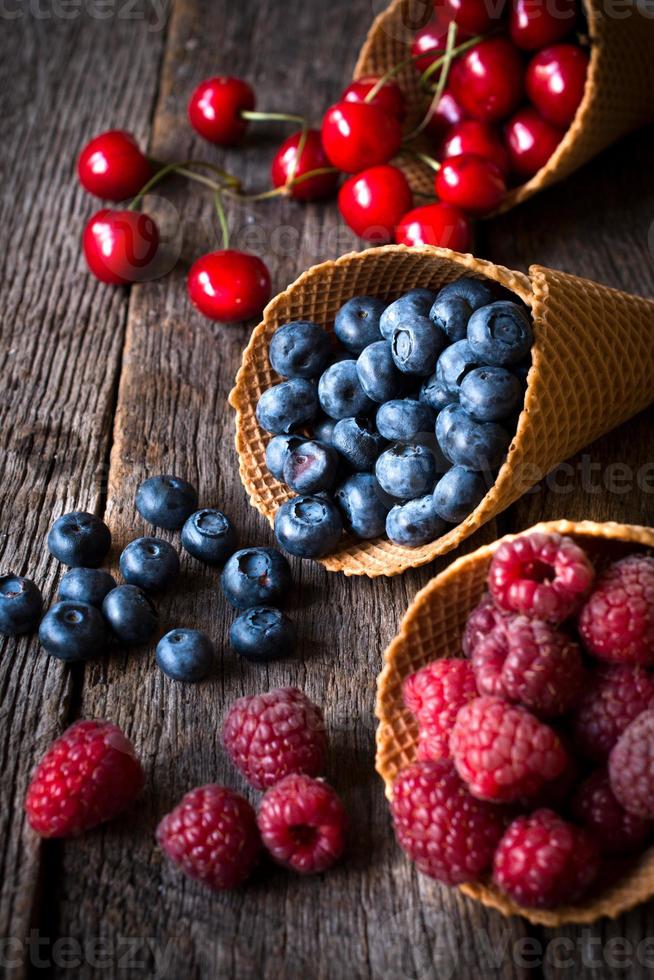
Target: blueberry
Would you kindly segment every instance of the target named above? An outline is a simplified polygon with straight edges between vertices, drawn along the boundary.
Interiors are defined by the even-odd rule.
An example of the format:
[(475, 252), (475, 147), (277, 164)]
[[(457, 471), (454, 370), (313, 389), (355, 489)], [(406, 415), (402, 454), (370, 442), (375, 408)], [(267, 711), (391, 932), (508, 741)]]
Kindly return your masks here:
[(380, 318), (387, 305), (382, 300), (368, 296), (357, 296), (345, 303), (339, 310), (335, 318), (334, 328), (336, 336), (350, 353), (358, 354), (370, 344), (382, 339), (379, 326)]
[(429, 448), (421, 444), (398, 444), (387, 450), (379, 457), (375, 469), (375, 474), (383, 490), (395, 498), (402, 500), (414, 499), (432, 491), (436, 480), (436, 465), (434, 457)]
[(291, 554), (304, 558), (318, 558), (333, 552), (340, 540), (343, 528), (339, 511), (331, 500), (314, 496), (302, 496), (286, 501), (278, 510), (275, 519), (275, 534), (281, 546)]
[(339, 487), (334, 495), (336, 503), (340, 510), (345, 528), (361, 539), (370, 539), (384, 534), (386, 518), (391, 502), (380, 486), (376, 478), (371, 473), (356, 473), (347, 478)]
[(304, 437), (293, 434), (275, 436), (268, 444), (266, 448), (266, 464), (271, 474), (278, 480), (283, 481), (284, 477), (283, 472), (284, 463), (292, 450), (297, 448), (304, 441)]
[(151, 637), (158, 627), (158, 614), (149, 597), (139, 588), (133, 585), (120, 585), (107, 594), (102, 605), (102, 612), (113, 632), (120, 640), (129, 645), (138, 645), (146, 643)]
[(468, 341), (474, 353), (483, 363), (501, 366), (508, 366), (520, 362), (529, 354), (533, 341), (533, 333), (528, 313), (520, 306), (511, 302), (495, 302), (478, 310), (471, 316), (468, 326)]
[(455, 400), (458, 400), (460, 393), (460, 386), (463, 380), (468, 373), (481, 365), (479, 360), (475, 355), (467, 341), (463, 340), (455, 343), (445, 349), (439, 358), (436, 368), (435, 376), (438, 381), (442, 382), (453, 395)]
[(436, 293), (428, 289), (418, 288), (408, 292), (392, 303), (385, 309), (380, 319), (380, 329), (383, 337), (387, 340), (391, 340), (394, 329), (402, 323), (413, 320), (417, 317), (424, 317), (428, 315), (436, 297)]
[(289, 452), (284, 463), (284, 482), (298, 494), (314, 494), (330, 489), (336, 481), (339, 465), (338, 454), (333, 447), (315, 440), (302, 441), (298, 447)]
[(308, 379), (318, 377), (327, 366), (330, 361), (332, 353), (331, 343), (327, 334), (318, 324), (308, 321), (299, 321), (289, 323), (279, 328), (272, 337), (269, 348), (269, 359), (272, 367), (281, 377), (292, 378), (296, 377)]
[(100, 608), (105, 597), (116, 585), (114, 578), (106, 570), (78, 567), (70, 569), (63, 577), (59, 587), (59, 599), (68, 601), (81, 602)]
[(259, 423), (264, 429), (274, 434), (287, 434), (313, 420), (318, 412), (318, 402), (316, 386), (312, 382), (299, 378), (292, 378), (267, 390), (261, 395), (256, 410), (256, 416)]
[(187, 552), (200, 561), (210, 565), (218, 565), (224, 563), (237, 546), (237, 536), (233, 524), (224, 513), (216, 509), (207, 508), (195, 512), (188, 518), (183, 527), (181, 535), (181, 544)]
[(48, 535), (47, 543), (50, 553), (63, 564), (70, 566), (98, 567), (107, 555), (111, 545), (111, 534), (106, 524), (95, 515), (84, 512), (72, 512), (57, 518)]
[(11, 636), (23, 634), (34, 630), (38, 624), (42, 609), (42, 595), (36, 584), (29, 579), (11, 574), (0, 577), (0, 634)]
[(88, 604), (80, 602), (64, 601), (56, 604), (46, 613), (39, 627), (39, 641), (49, 655), (65, 661), (76, 661), (85, 660), (104, 654), (107, 644), (107, 632), (105, 622), (99, 610)]
[(329, 367), (321, 377), (318, 386), (318, 395), (321, 407), (326, 414), (335, 419), (339, 419), (369, 414), (374, 408), (373, 402), (368, 398), (359, 381), (357, 370), (356, 361), (348, 359), (336, 363)]
[(222, 589), (226, 599), (236, 608), (245, 609), (261, 604), (280, 603), (286, 600), (292, 587), (291, 569), (285, 557), (277, 549), (257, 547), (239, 550), (231, 556), (224, 567), (221, 579)]
[(402, 377), (394, 363), (390, 343), (382, 340), (366, 347), (357, 360), (357, 372), (360, 383), (365, 393), (373, 402), (381, 403), (397, 396), (401, 387)]
[(429, 494), (396, 506), (389, 512), (386, 522), (386, 532), (390, 540), (395, 544), (405, 547), (419, 547), (435, 540), (443, 534), (447, 526), (435, 510), (433, 495)]
[(328, 417), (323, 417), (313, 425), (313, 431), (314, 437), (320, 441), (325, 443), (331, 446), (333, 439), (333, 432), (336, 424), (336, 420)]
[(497, 421), (508, 418), (519, 406), (523, 397), (523, 388), (517, 377), (505, 368), (492, 366), (476, 368), (465, 377), (461, 385), (460, 405), (477, 421)]
[(464, 520), (478, 505), (485, 496), (488, 491), (487, 481), (481, 473), (472, 471), (460, 466), (453, 466), (439, 481), (434, 491), (434, 502), (437, 513), (446, 521), (457, 524)]
[(496, 469), (503, 460), (511, 441), (511, 435), (501, 426), (494, 422), (479, 422), (474, 420), (460, 406), (450, 405), (443, 410), (438, 417), (436, 425), (437, 438), (444, 455), (455, 465), (460, 465), (476, 471), (486, 472)]
[(279, 609), (266, 606), (259, 606), (245, 611), (232, 623), (229, 635), (231, 646), (239, 655), (251, 661), (262, 662), (290, 656), (294, 653), (296, 638), (295, 628), (291, 620)]
[(371, 471), (386, 442), (376, 429), (373, 423), (362, 417), (341, 419), (335, 426), (333, 438), (333, 444), (352, 470), (362, 472)]
[(119, 564), (120, 570), (127, 584), (134, 585), (147, 592), (161, 591), (169, 587), (179, 575), (180, 566), (178, 554), (169, 542), (153, 537), (143, 537), (130, 542), (121, 553)]
[(430, 311), (430, 318), (447, 336), (452, 343), (466, 338), (468, 322), (472, 313), (476, 310), (494, 301), (494, 294), (488, 286), (479, 280), (468, 278), (462, 278), (443, 287), (440, 291)]
[(203, 680), (212, 670), (215, 660), (215, 649), (213, 643), (206, 634), (197, 630), (184, 628), (176, 628), (164, 635), (156, 646), (156, 661), (163, 673), (174, 680), (184, 682), (197, 682)]
[(404, 373), (422, 376), (433, 374), (438, 357), (446, 344), (445, 336), (433, 323), (428, 317), (420, 317), (400, 324), (394, 329), (391, 340), (392, 357), (398, 369)]
[(140, 484), (136, 494), (135, 503), (137, 511), (149, 523), (157, 527), (173, 530), (181, 528), (187, 517), (198, 507), (198, 491), (188, 482), (176, 476), (164, 474), (149, 478)]
[(389, 441), (398, 442), (409, 442), (422, 441), (421, 437), (433, 435), (434, 429), (435, 415), (429, 406), (414, 399), (409, 398), (389, 401), (378, 409), (376, 420), (377, 427), (381, 435)]
[(434, 373), (430, 378), (425, 381), (421, 387), (419, 395), (419, 400), (430, 407), (437, 413), (449, 404), (459, 401), (459, 391), (455, 388), (451, 388), (443, 381), (438, 379), (437, 373)]

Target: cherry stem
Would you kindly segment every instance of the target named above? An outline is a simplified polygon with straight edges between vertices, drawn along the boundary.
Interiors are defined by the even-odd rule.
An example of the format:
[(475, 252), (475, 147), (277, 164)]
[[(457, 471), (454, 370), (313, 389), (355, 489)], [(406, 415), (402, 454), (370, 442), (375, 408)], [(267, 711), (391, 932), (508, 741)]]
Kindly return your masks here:
[(225, 193), (234, 198), (248, 203), (272, 199), (289, 194), (293, 187), (299, 185), (312, 178), (330, 174), (339, 173), (338, 169), (333, 167), (322, 167), (305, 173), (300, 176), (296, 177), (279, 187), (263, 192), (257, 194), (247, 195), (227, 189)]
[(427, 126), (443, 95), (446, 85), (451, 65), (454, 58), (455, 46), (457, 30), (457, 26), (455, 22), (450, 22), (448, 29), (445, 53), (442, 60), (441, 72), (431, 101), (426, 114), (422, 120), (406, 138), (408, 140), (413, 139), (419, 135)]
[[(445, 53), (430, 65), (421, 76), (420, 83), (423, 87), (435, 73), (443, 66), (447, 59), (451, 60), (452, 58), (457, 57), (478, 44), (487, 37), (491, 35), (478, 35), (462, 43), (458, 46), (454, 48), (448, 57), (447, 48)], [(448, 40), (449, 38), (449, 29), (448, 31)]]
[[(215, 165), (197, 161), (185, 161), (181, 163), (172, 163), (164, 165), (148, 180), (128, 206), (128, 210), (134, 210), (142, 200), (147, 193), (169, 175), (175, 173), (201, 184), (215, 191), (222, 190), (225, 185), (235, 189), (240, 188), (240, 180)], [(194, 173), (190, 168), (195, 167), (205, 167), (218, 174), (225, 183), (218, 183), (201, 174)]]
[(228, 249), (230, 236), (228, 223), (222, 199), (222, 189), (217, 189), (214, 194), (214, 201), (215, 207), (219, 221), (221, 230), (223, 249)]
[(408, 152), (418, 159), (435, 172), (438, 172), (441, 168), (441, 164), (428, 155), (409, 147), (407, 147)]
[(436, 47), (404, 60), (398, 63), (381, 76), (367, 94), (363, 100), (366, 103), (370, 103), (382, 89), (386, 83), (396, 77), (404, 69), (410, 67), (433, 52), (437, 52), (442, 49)]
[(305, 122), (303, 126), (292, 165), (289, 171), (286, 183), (287, 188), (291, 185), (296, 176), (298, 168), (300, 164), (302, 155), (305, 149), (308, 137), (308, 124)]
[(291, 122), (299, 124), (304, 128), (308, 126), (307, 120), (303, 116), (283, 113), (273, 113), (244, 110), (240, 113), (242, 118), (252, 122), (267, 121)]

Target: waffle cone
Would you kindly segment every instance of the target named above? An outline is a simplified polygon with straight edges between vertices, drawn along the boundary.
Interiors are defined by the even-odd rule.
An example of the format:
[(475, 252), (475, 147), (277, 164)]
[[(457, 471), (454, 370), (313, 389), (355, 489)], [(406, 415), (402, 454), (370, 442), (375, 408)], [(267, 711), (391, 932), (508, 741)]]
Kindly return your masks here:
[(654, 400), (654, 303), (566, 274), (533, 265), (528, 276), (476, 258), (443, 249), (388, 246), (348, 255), (313, 267), (269, 304), (246, 349), (229, 402), (236, 411), (236, 441), (241, 479), (253, 505), (272, 525), (277, 508), (294, 494), (270, 475), (265, 462), (265, 448), (271, 437), (259, 427), (254, 413), (261, 393), (280, 380), (269, 367), (268, 345), (276, 328), (289, 321), (303, 319), (315, 320), (331, 331), (335, 314), (344, 301), (357, 294), (373, 294), (389, 300), (415, 287), (438, 288), (467, 274), (492, 279), (513, 291), (532, 308), (535, 342), (524, 407), (506, 460), (488, 494), (466, 520), (436, 541), (418, 549), (401, 548), (383, 537), (370, 542), (345, 538), (337, 551), (321, 561), (328, 570), (352, 575), (391, 576), (426, 563), (458, 546), (461, 541), (510, 505), (560, 463), (605, 432), (639, 412)]
[[(591, 43), (591, 59), (584, 97), (574, 120), (556, 151), (545, 166), (528, 182), (508, 194), (499, 210), (504, 211), (524, 201), (542, 189), (562, 180), (627, 133), (654, 120), (654, 20), (633, 8), (617, 12), (602, 0), (584, 0)], [(355, 77), (379, 76), (409, 57), (412, 36), (429, 18), (428, 4), (421, 0), (393, 0), (385, 11), (378, 16), (372, 25), (355, 69)], [(424, 92), (420, 93), (417, 70), (409, 67), (396, 77), (407, 98), (409, 110), (408, 126), (412, 129), (426, 111)], [(433, 196), (433, 171), (407, 154), (397, 161), (406, 174), (413, 190)], [(427, 141), (417, 147), (427, 152), (434, 147)]]
[[(403, 705), (402, 685), (405, 678), (430, 662), (440, 658), (462, 656), (461, 639), (468, 615), (484, 594), (489, 564), (495, 551), (501, 543), (515, 536), (508, 536), (457, 560), (418, 593), (404, 617), (398, 634), (385, 652), (383, 669), (378, 678), (376, 713), (378, 718), (376, 768), (385, 782), (387, 798), (392, 797), (392, 782), (399, 771), (416, 760), (417, 725)], [(520, 914), (534, 924), (555, 927), (568, 923), (590, 923), (603, 916), (615, 917), (654, 895), (654, 847), (625, 869), (616, 882), (580, 904), (549, 910), (523, 909), (488, 882), (461, 885), (462, 892), (507, 916)], [(635, 551), (654, 548), (654, 528), (606, 523), (557, 521), (538, 525), (530, 530), (571, 535), (586, 549), (598, 567)]]

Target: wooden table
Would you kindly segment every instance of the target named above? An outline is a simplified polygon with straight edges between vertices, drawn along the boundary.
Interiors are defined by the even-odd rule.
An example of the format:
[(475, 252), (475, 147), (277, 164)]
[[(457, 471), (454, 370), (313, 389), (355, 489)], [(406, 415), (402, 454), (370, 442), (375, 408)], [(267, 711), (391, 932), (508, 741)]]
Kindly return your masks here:
[[(412, 596), (447, 560), (390, 581), (345, 580), (309, 563), (294, 562), (296, 593), (291, 611), (301, 633), (298, 659), (258, 668), (235, 659), (225, 641), (232, 614), (219, 593), (216, 574), (186, 559), (180, 589), (160, 603), (164, 624), (208, 629), (221, 651), (217, 677), (198, 687), (171, 684), (155, 667), (151, 650), (122, 651), (96, 663), (72, 667), (45, 657), (34, 638), (3, 642), (0, 664), (2, 805), (0, 821), (0, 974), (69, 977), (407, 978), (532, 977), (646, 977), (654, 966), (654, 907), (641, 907), (617, 921), (551, 932), (494, 914), (416, 874), (394, 844), (380, 780), (374, 774), (374, 688), (382, 654)], [(134, 510), (134, 489), (147, 474), (176, 472), (198, 485), (203, 503), (221, 506), (233, 517), (245, 544), (270, 543), (271, 531), (248, 505), (237, 475), (231, 411), (226, 401), (249, 328), (213, 325), (191, 310), (183, 283), (188, 264), (217, 241), (210, 197), (176, 182), (167, 185), (151, 209), (181, 222), (183, 254), (169, 277), (128, 290), (105, 287), (86, 274), (78, 243), (84, 221), (98, 206), (75, 182), (74, 159), (88, 137), (111, 126), (129, 129), (160, 159), (205, 156), (241, 173), (248, 187), (266, 188), (268, 165), (281, 130), (254, 126), (243, 150), (224, 152), (201, 146), (186, 123), (185, 106), (193, 85), (215, 71), (242, 75), (254, 82), (262, 109), (307, 112), (315, 121), (344, 85), (372, 16), (383, 4), (356, 0), (173, 0), (167, 19), (158, 17), (153, 3), (7, 5), (2, 17), (2, 274), (1, 417), (2, 467), (0, 535), (1, 568), (33, 576), (51, 600), (62, 570), (45, 550), (45, 535), (55, 516), (78, 507), (105, 515), (114, 536), (114, 553), (147, 529)], [(158, 852), (152, 835), (158, 819), (191, 787), (214, 780), (242, 786), (219, 746), (219, 726), (226, 707), (235, 697), (281, 684), (297, 684), (324, 706), (333, 739), (329, 771), (351, 814), (351, 844), (346, 862), (324, 877), (306, 880), (266, 868), (247, 888), (217, 897), (177, 875)], [(537, 261), (635, 292), (654, 296), (654, 142), (651, 131), (636, 134), (559, 187), (481, 229), (476, 253), (520, 270)], [(121, 725), (134, 741), (147, 770), (147, 788), (133, 813), (75, 841), (42, 843), (26, 828), (22, 808), (29, 772), (50, 741), (77, 717), (106, 717)], [(648, 412), (590, 447), (557, 482), (544, 485), (468, 543), (467, 548), (550, 517), (589, 518), (654, 524), (652, 412)], [(309, 265), (357, 246), (330, 204), (304, 207), (279, 200), (231, 212), (235, 242), (264, 254), (279, 289)], [(606, 486), (607, 465), (616, 462), (629, 466), (628, 488)]]

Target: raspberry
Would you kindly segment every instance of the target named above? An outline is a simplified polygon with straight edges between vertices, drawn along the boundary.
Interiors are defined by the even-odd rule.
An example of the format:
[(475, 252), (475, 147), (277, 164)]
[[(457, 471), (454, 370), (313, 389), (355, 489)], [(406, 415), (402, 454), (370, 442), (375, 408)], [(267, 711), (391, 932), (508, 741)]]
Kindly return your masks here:
[(544, 784), (560, 775), (566, 767), (567, 757), (564, 747), (555, 732), (522, 707), (511, 705), (498, 698), (483, 696), (468, 703), (459, 712), (450, 737), (450, 750), (459, 774), (474, 796), (493, 801), (510, 802), (535, 796)]
[(540, 809), (527, 816), (519, 817), (510, 824), (496, 851), (493, 866), (493, 878), (497, 885), (516, 902), (525, 907), (550, 908), (571, 902), (581, 897), (599, 873), (599, 856), (596, 845), (588, 833), (564, 820), (550, 809)]
[(620, 735), (635, 718), (654, 703), (654, 679), (642, 667), (625, 665), (602, 665), (589, 674), (586, 689), (571, 720), (572, 732), (576, 746), (587, 758), (603, 764)]
[(347, 816), (339, 798), (333, 789), (322, 780), (316, 780), (304, 775), (292, 775), (288, 776), (267, 791), (261, 802), (258, 817), (258, 825), (265, 846), (277, 863), (303, 874), (319, 873), (331, 867), (340, 857), (344, 848)]
[(610, 566), (600, 578), (595, 589), (582, 609), (579, 618), (579, 632), (587, 650), (601, 660), (633, 664), (654, 665), (654, 558), (633, 555)]
[(646, 819), (654, 820), (654, 709), (648, 709), (632, 721), (620, 736), (609, 756), (608, 767), (611, 787), (618, 801), (628, 812)]
[(73, 836), (111, 819), (126, 809), (142, 789), (145, 781), (144, 773), (133, 747), (117, 726), (104, 720), (78, 721), (67, 729), (50, 747), (36, 769), (27, 792), (25, 807), (30, 825), (40, 836), (49, 838)]
[(497, 605), (503, 610), (537, 617), (557, 625), (575, 612), (589, 591), (594, 577), (594, 569), (584, 551), (570, 537), (536, 532), (504, 543), (496, 551), (490, 566), (488, 582), (490, 592)]
[(477, 695), (475, 679), (470, 662), (462, 659), (443, 659), (428, 665), (406, 679), (403, 687), (404, 703), (419, 722), (418, 758), (436, 760), (449, 757), (449, 735), (459, 709)]
[(483, 695), (505, 697), (502, 672), (508, 649), (504, 624), (500, 625), (476, 643), (472, 656), (472, 664), (476, 680), (478, 692)]
[(291, 773), (303, 773), (313, 777), (321, 774), (325, 766), (327, 741), (322, 711), (297, 688), (277, 688), (265, 694), (244, 697), (236, 701), (229, 710), (223, 724), (222, 739), (229, 757), (253, 787), (262, 790), (269, 788)]
[(439, 762), (418, 762), (401, 771), (394, 781), (391, 807), (396, 837), (400, 846), (421, 872), (444, 883), (452, 885), (474, 880), (490, 865), (495, 848), (503, 833), (506, 823), (503, 808), (474, 798), (460, 779), (450, 761), (443, 760)]
[(192, 790), (184, 796), (178, 805), (160, 821), (156, 833), (157, 841), (166, 855), (183, 873), (215, 890), (231, 889), (239, 885), (251, 874), (259, 859), (261, 846), (254, 810), (246, 799), (231, 790), (218, 785), (207, 785)]
[(489, 593), (485, 593), (480, 602), (468, 618), (462, 640), (462, 649), (465, 656), (471, 658), (474, 654), (478, 644), (492, 632), (497, 626), (501, 626), (506, 614), (497, 609)]
[(652, 822), (629, 813), (621, 806), (611, 789), (608, 774), (603, 768), (594, 772), (582, 783), (572, 801), (572, 816), (590, 832), (604, 854), (623, 855), (630, 854), (642, 849), (652, 829)]

